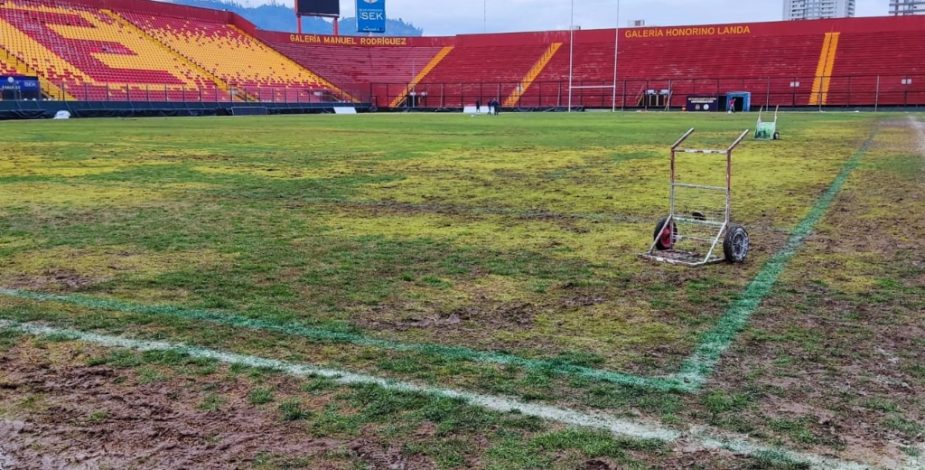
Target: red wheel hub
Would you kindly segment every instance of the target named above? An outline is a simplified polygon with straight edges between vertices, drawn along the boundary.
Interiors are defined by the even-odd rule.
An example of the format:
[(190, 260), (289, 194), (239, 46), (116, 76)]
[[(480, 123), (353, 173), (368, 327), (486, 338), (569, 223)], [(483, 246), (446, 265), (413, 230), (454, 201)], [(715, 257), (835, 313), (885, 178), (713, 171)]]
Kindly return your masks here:
[(672, 249), (674, 240), (673, 234), (674, 230), (674, 223), (666, 223), (663, 227), (659, 235), (659, 244), (666, 249)]

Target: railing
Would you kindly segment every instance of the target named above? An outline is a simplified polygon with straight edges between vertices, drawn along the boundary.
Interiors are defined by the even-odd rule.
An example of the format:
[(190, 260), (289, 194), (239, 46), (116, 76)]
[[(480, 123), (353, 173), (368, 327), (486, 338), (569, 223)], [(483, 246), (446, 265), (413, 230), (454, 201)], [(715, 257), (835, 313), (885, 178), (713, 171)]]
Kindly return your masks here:
[[(877, 108), (882, 107), (925, 107), (925, 74), (915, 75), (858, 75), (829, 77), (830, 89), (812, 93), (812, 84), (817, 77), (805, 76), (762, 78), (700, 78), (629, 80), (619, 81), (614, 89), (609, 81), (573, 80), (572, 101), (574, 107), (611, 109), (683, 109), (689, 96), (722, 96), (729, 92), (750, 92), (752, 106)], [(194, 88), (158, 85), (72, 85), (58, 82), (56, 91), (49, 94), (46, 80), (41, 80), (47, 99), (67, 101), (65, 93), (80, 101), (157, 102), (189, 103), (208, 102), (323, 103), (361, 101), (383, 109), (407, 90), (407, 83), (336, 83), (348, 96), (329, 90), (299, 87), (232, 86), (225, 90), (215, 87)], [(479, 101), (486, 104), (491, 98), (504, 99), (521, 84), (520, 82), (484, 82), (430, 83), (418, 84), (399, 105), (398, 109), (458, 109)], [(569, 104), (569, 81), (534, 82), (522, 95), (514, 108), (563, 108)], [(659, 100), (642, 99), (649, 93), (664, 96)], [(16, 100), (15, 93), (4, 93), (1, 99)]]
[[(43, 88), (44, 99), (60, 101), (136, 102), (205, 103), (248, 102), (307, 104), (348, 102), (353, 100), (339, 92), (325, 89), (286, 87), (244, 86), (230, 85), (226, 91), (217, 87), (187, 87), (164, 85), (127, 85), (123, 84), (93, 85), (88, 84), (76, 85), (64, 83), (53, 83), (56, 87), (54, 92), (46, 80), (39, 80)], [(18, 93), (11, 91), (2, 93), (0, 100), (18, 100)], [(351, 95), (361, 102), (366, 96)]]
[[(811, 92), (815, 76), (800, 76), (764, 78), (701, 78), (624, 80), (617, 82), (615, 91), (610, 81), (573, 80), (572, 101), (574, 107), (611, 109), (678, 109), (685, 108), (688, 96), (722, 96), (730, 92), (751, 92), (752, 107), (766, 106), (797, 107), (869, 107), (892, 106), (915, 107), (925, 106), (925, 75), (855, 75), (828, 77), (830, 85), (829, 91)], [(461, 82), (457, 83), (420, 83), (413, 90), (414, 95), (402, 103), (401, 108), (422, 108), (429, 109), (458, 108), (494, 98), (504, 99), (520, 83), (512, 82), (488, 82), (472, 83)], [(523, 94), (515, 108), (537, 108), (566, 107), (569, 102), (569, 83), (564, 81), (534, 82)], [(379, 105), (403, 91), (406, 83), (373, 83), (369, 92), (372, 102)], [(656, 105), (643, 98), (649, 92), (666, 97)]]

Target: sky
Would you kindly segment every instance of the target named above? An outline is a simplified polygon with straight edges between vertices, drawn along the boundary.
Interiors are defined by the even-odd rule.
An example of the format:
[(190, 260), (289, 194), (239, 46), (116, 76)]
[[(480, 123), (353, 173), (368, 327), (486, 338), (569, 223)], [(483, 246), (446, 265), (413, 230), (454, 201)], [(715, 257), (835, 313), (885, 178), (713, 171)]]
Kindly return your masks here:
[[(568, 29), (572, 0), (386, 0), (387, 16), (401, 18), (423, 28), (425, 35), (448, 35), (470, 33), (523, 31)], [(647, 25), (658, 26), (756, 21), (774, 21), (782, 19), (783, 0), (621, 0), (620, 25), (627, 26), (631, 20), (644, 19)], [(614, 27), (617, 23), (617, 0), (575, 0), (575, 25), (586, 29)], [(857, 16), (881, 16), (886, 14), (889, 0), (857, 0)], [(270, 3), (292, 4), (292, 0), (232, 0), (241, 4), (252, 6)], [(341, 0), (341, 16), (354, 16), (355, 0)], [(487, 22), (483, 13), (483, 4), (487, 10)]]

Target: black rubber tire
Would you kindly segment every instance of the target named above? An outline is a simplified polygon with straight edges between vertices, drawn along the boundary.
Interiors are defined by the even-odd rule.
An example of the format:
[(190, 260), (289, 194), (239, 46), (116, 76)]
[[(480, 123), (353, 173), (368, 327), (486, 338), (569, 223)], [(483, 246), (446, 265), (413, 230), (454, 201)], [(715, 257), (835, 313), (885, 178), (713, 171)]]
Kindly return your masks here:
[(733, 224), (728, 227), (724, 239), (723, 248), (726, 261), (730, 263), (744, 263), (748, 255), (750, 246), (749, 241), (749, 235), (743, 226)]
[(780, 132), (775, 132), (773, 135), (773, 140), (779, 140), (781, 139), (781, 135)]
[(657, 250), (668, 250), (672, 248), (678, 233), (676, 224), (672, 221), (671, 225), (672, 235), (670, 243), (664, 243), (660, 236), (668, 219), (667, 217), (660, 220), (656, 225), (653, 235), (653, 240), (656, 240), (655, 246)]

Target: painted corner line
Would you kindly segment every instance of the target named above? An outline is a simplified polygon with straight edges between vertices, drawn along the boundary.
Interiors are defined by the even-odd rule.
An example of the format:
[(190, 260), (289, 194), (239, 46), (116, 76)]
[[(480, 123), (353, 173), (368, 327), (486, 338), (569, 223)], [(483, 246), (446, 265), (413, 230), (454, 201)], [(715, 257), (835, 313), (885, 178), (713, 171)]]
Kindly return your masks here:
[(615, 435), (641, 440), (656, 440), (675, 445), (686, 442), (700, 450), (725, 450), (748, 458), (769, 454), (778, 455), (795, 462), (808, 464), (814, 468), (858, 470), (872, 467), (854, 462), (770, 446), (751, 441), (747, 437), (732, 435), (700, 426), (681, 431), (654, 423), (628, 420), (600, 413), (561, 407), (523, 402), (512, 398), (423, 385), (346, 371), (228, 352), (169, 342), (141, 340), (99, 334), (70, 329), (60, 329), (42, 324), (14, 322), (0, 319), (0, 330), (12, 330), (32, 335), (64, 337), (105, 347), (142, 351), (174, 351), (194, 358), (209, 359), (222, 363), (270, 369), (295, 377), (327, 377), (342, 385), (371, 385), (398, 392), (413, 393), (460, 400), (467, 404), (500, 413), (518, 413), (567, 425), (605, 430)]
[(684, 392), (688, 390), (685, 385), (669, 378), (640, 376), (614, 371), (560, 363), (552, 360), (527, 358), (506, 353), (476, 350), (460, 346), (451, 346), (427, 343), (405, 343), (294, 323), (277, 322), (252, 318), (228, 311), (182, 308), (169, 305), (148, 305), (115, 299), (97, 298), (79, 294), (57, 294), (5, 288), (0, 287), (0, 296), (43, 302), (59, 303), (95, 309), (107, 310), (139, 315), (161, 316), (208, 322), (225, 326), (303, 337), (316, 342), (329, 342), (396, 351), (436, 355), (442, 358), (464, 360), (477, 363), (516, 366), (531, 370), (547, 370), (564, 375), (580, 377), (615, 384), (668, 392)]

